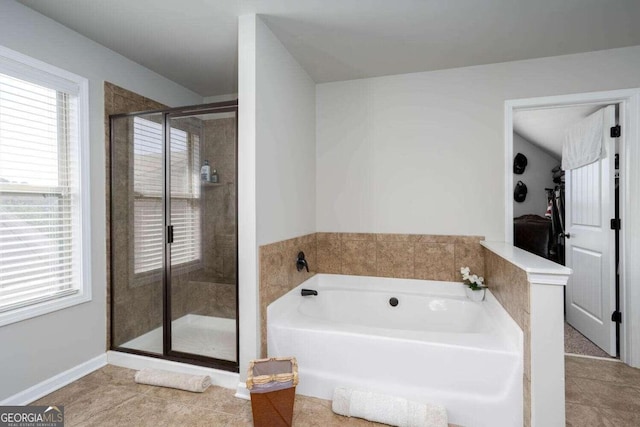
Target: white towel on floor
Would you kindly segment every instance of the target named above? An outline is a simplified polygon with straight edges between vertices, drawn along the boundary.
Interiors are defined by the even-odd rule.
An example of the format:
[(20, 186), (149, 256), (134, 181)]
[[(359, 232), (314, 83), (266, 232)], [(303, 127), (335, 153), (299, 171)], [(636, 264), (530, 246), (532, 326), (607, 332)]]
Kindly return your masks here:
[(211, 384), (211, 378), (207, 375), (194, 375), (184, 374), (161, 370), (153, 369), (145, 369), (138, 371), (135, 375), (135, 383), (174, 388), (194, 392), (204, 392)]
[(402, 427), (448, 427), (448, 421), (446, 409), (442, 405), (418, 403), (402, 398), (370, 392), (337, 387), (334, 391), (332, 409), (336, 413), (345, 416), (363, 418), (367, 420)]

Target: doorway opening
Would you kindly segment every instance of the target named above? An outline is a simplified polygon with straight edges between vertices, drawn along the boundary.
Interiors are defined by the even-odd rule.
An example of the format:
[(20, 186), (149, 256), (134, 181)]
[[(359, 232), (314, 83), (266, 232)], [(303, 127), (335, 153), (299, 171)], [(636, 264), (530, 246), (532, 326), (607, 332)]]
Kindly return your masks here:
[[(640, 295), (640, 271), (637, 267), (637, 260), (640, 256), (640, 242), (636, 230), (640, 229), (640, 205), (635, 196), (640, 190), (640, 170), (635, 165), (640, 164), (640, 88), (615, 90), (512, 100), (505, 101), (505, 161), (504, 165), (505, 177), (504, 199), (505, 207), (505, 242), (514, 243), (514, 188), (518, 180), (514, 180), (514, 137), (514, 115), (518, 112), (532, 110), (557, 109), (564, 107), (590, 107), (618, 106), (618, 112), (615, 118), (620, 126), (617, 149), (619, 170), (618, 186), (619, 190), (618, 211), (609, 217), (601, 217), (601, 230), (608, 229), (609, 237), (613, 242), (610, 247), (616, 247), (615, 237), (618, 233), (618, 246), (617, 267), (614, 271), (618, 278), (618, 296), (619, 306), (615, 307), (615, 296), (612, 307), (618, 308), (608, 313), (608, 318), (601, 314), (602, 324), (606, 321), (609, 326), (613, 316), (619, 330), (618, 339), (619, 347), (615, 353), (619, 355), (619, 360), (633, 367), (640, 367), (640, 331), (637, 326), (640, 322), (640, 307), (633, 303)], [(606, 253), (615, 265), (616, 254), (610, 251)], [(578, 239), (572, 234), (570, 241), (579, 247)], [(583, 248), (578, 247), (582, 254), (593, 255)], [(581, 280), (590, 280), (593, 273), (588, 273)], [(592, 268), (595, 263), (586, 262), (582, 259), (582, 263)], [(609, 162), (615, 162), (616, 158), (608, 156)], [(620, 229), (616, 232), (610, 229), (612, 225)], [(581, 231), (575, 235), (585, 234)], [(615, 171), (615, 165), (610, 168)], [(578, 277), (572, 274), (572, 279)]]
[[(607, 358), (619, 357), (619, 290), (618, 264), (620, 251), (617, 225), (620, 220), (619, 198), (618, 157), (620, 148), (619, 125), (619, 103), (596, 103), (584, 105), (568, 105), (551, 108), (515, 110), (513, 114), (513, 178), (514, 182), (513, 213), (513, 244), (518, 247), (573, 269), (573, 273), (565, 289), (565, 353)], [(590, 150), (592, 142), (602, 148), (594, 155)]]

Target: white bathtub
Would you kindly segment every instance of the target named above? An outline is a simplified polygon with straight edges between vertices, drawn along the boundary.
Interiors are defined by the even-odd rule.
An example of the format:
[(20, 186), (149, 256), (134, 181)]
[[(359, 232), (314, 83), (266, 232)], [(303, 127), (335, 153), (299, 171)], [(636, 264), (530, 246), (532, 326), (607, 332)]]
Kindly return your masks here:
[[(523, 365), (522, 332), (489, 291), (485, 302), (475, 303), (466, 299), (463, 285), (458, 283), (416, 280), (318, 274), (267, 306), (268, 356), (294, 356), (298, 359), (300, 380), (297, 393), (331, 400), (335, 386), (343, 386), (369, 390), (419, 401), (441, 403), (447, 408), (450, 423), (466, 426), (521, 426), (523, 414)], [(318, 290), (318, 296), (300, 296), (301, 288)], [(393, 308), (388, 301), (394, 296), (399, 304)]]

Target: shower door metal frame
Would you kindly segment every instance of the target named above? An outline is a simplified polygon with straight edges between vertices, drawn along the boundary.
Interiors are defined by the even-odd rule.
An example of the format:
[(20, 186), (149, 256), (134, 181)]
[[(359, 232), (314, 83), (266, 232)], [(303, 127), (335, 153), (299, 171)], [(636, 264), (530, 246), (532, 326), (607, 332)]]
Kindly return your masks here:
[[(171, 277), (170, 244), (168, 240), (168, 228), (171, 218), (171, 186), (170, 131), (169, 118), (187, 117), (204, 114), (231, 112), (235, 113), (236, 123), (235, 142), (236, 160), (235, 171), (236, 193), (235, 207), (236, 225), (235, 229), (236, 239), (238, 234), (238, 193), (237, 189), (238, 171), (238, 100), (166, 109), (109, 115), (110, 131), (110, 153), (109, 160), (110, 186), (113, 182), (114, 176), (113, 150), (115, 146), (113, 128), (114, 120), (120, 118), (156, 114), (162, 114), (162, 127), (163, 141), (162, 146), (163, 164), (163, 189), (162, 193), (163, 219), (163, 260), (162, 277), (163, 349), (162, 354), (116, 346), (114, 342), (114, 306), (113, 302), (114, 288), (114, 273), (110, 273), (110, 349), (121, 352), (191, 364), (234, 372), (239, 372), (239, 298), (238, 285), (239, 281), (238, 260), (238, 246), (236, 242), (236, 281), (235, 285), (236, 289), (235, 305), (236, 309), (236, 361), (230, 361), (189, 353), (172, 350), (171, 293)], [(110, 219), (110, 236), (112, 246), (114, 242), (114, 226)], [(113, 218), (113, 192), (110, 187), (110, 202), (111, 218)], [(114, 264), (113, 250), (111, 246), (110, 259), (111, 268)]]

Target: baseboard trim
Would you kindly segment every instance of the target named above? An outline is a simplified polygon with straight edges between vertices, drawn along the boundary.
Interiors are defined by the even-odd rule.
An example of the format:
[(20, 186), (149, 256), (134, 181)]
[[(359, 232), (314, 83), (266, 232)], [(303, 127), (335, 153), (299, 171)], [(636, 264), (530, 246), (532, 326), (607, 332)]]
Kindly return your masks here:
[(107, 357), (108, 363), (113, 365), (131, 369), (139, 370), (144, 368), (165, 370), (173, 372), (196, 375), (210, 375), (213, 385), (235, 390), (239, 380), (239, 374), (220, 370), (151, 357), (147, 357), (128, 353), (113, 351), (107, 351)]
[(24, 406), (65, 386), (94, 371), (106, 365), (107, 363), (107, 354), (105, 353), (43, 381), (29, 388), (0, 401), (0, 405), (5, 406)]
[(605, 357), (593, 356), (574, 353), (566, 353), (565, 351), (565, 356), (566, 356), (589, 359), (606, 361), (613, 362), (621, 363), (622, 361), (621, 360), (617, 358)]
[(242, 399), (249, 400), (251, 399), (250, 395), (250, 391), (247, 389), (246, 384), (245, 382), (239, 382), (237, 386), (235, 397), (238, 398)]

